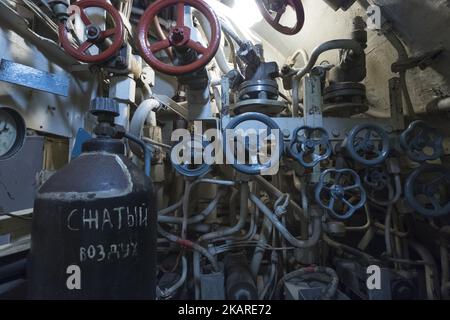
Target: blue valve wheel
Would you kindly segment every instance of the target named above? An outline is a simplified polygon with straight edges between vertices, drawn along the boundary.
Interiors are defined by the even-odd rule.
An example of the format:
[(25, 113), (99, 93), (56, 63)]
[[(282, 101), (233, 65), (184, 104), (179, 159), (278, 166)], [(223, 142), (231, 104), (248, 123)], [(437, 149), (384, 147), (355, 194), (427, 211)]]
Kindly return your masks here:
[[(378, 166), (374, 167), (367, 167), (364, 171), (363, 181), (363, 185), (367, 193), (368, 199), (377, 204), (382, 205), (386, 205), (390, 203), (395, 195), (395, 190), (393, 186), (391, 177), (384, 166)], [(390, 199), (387, 202), (386, 199)]]
[(372, 189), (379, 191), (384, 190), (390, 182), (389, 175), (387, 171), (384, 167), (369, 167), (364, 170), (364, 175), (363, 182), (364, 180), (364, 185), (367, 186)]
[(384, 129), (377, 125), (371, 124), (364, 124), (356, 126), (352, 129), (348, 136), (344, 141), (343, 146), (352, 159), (363, 165), (371, 166), (375, 166), (380, 164), (386, 160), (389, 154), (390, 146), (389, 136)]
[(312, 168), (319, 164), (320, 162), (329, 158), (332, 152), (332, 148), (328, 133), (325, 129), (319, 127), (315, 128), (305, 126), (295, 129), (290, 145), (289, 151), (292, 157), (293, 157), (302, 165), (307, 168)]
[(203, 161), (203, 154), (204, 148), (208, 145), (208, 141), (201, 141), (197, 139), (194, 139), (186, 143), (183, 147), (183, 142), (180, 142), (180, 144), (173, 146), (171, 154), (176, 153), (173, 148), (178, 148), (178, 150), (182, 150), (182, 153), (186, 152), (186, 149), (190, 149), (189, 160), (183, 162), (182, 159), (183, 156), (179, 154), (174, 157), (178, 158), (176, 162), (171, 156), (172, 165), (175, 170), (180, 174), (186, 177), (194, 178), (202, 176), (211, 170), (211, 166)]
[(433, 165), (425, 164), (414, 171), (408, 178), (405, 185), (405, 196), (408, 203), (414, 210), (425, 217), (434, 218), (444, 216), (450, 214), (450, 169), (444, 166), (438, 165)]
[(327, 210), (332, 217), (343, 220), (351, 218), (355, 212), (365, 205), (367, 198), (366, 192), (361, 184), (361, 180), (357, 173), (350, 169), (328, 169), (321, 174), (320, 178), (315, 190), (315, 194), (316, 202), (323, 208)]
[(400, 142), (402, 147), (410, 159), (417, 162), (423, 162), (437, 159), (441, 157), (444, 151), (443, 144), (443, 137), (438, 130), (427, 125), (424, 121), (419, 120), (411, 123), (407, 130), (401, 135)]
[[(249, 112), (232, 119), (226, 128), (223, 133), (225, 155), (227, 160), (227, 164), (230, 164), (239, 172), (249, 175), (259, 175), (267, 173), (278, 164), (282, 157), (284, 150), (284, 144), (283, 135), (277, 123), (264, 114), (252, 112)], [(235, 142), (239, 126), (245, 122), (258, 122), (263, 124), (262, 130), (265, 130), (265, 134), (261, 135), (257, 128), (254, 127), (246, 129), (253, 129), (256, 134), (257, 146), (250, 146), (248, 142), (248, 136), (242, 138), (246, 140), (244, 153), (249, 153), (250, 149), (252, 154), (258, 154), (265, 153), (269, 159), (263, 163), (260, 157), (247, 160), (247, 156), (237, 154), (237, 152), (242, 152), (242, 150), (232, 150), (240, 144)], [(264, 147), (270, 144), (274, 144), (275, 150), (274, 155), (267, 152), (262, 152)], [(261, 138), (265, 135), (265, 139)]]

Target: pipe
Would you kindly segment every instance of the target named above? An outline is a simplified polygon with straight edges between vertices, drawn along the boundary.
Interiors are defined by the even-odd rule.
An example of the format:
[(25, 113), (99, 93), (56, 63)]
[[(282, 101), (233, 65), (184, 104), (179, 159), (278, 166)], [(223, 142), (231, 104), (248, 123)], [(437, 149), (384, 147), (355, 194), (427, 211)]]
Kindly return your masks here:
[[(226, 74), (232, 70), (232, 69), (228, 63), (223, 48), (223, 39), (222, 42), (215, 56), (215, 59), (222, 73)], [(196, 10), (193, 10), (193, 15), (198, 21), (205, 34), (208, 39), (211, 39), (211, 29), (208, 21), (204, 15), (200, 13)]]
[(223, 32), (227, 34), (231, 39), (235, 41), (238, 46), (241, 47), (244, 45), (245, 41), (244, 41), (230, 28), (228, 26), (225, 22), (221, 21), (220, 20)]
[(187, 260), (185, 256), (183, 256), (182, 259), (182, 273), (179, 279), (173, 286), (163, 290), (161, 294), (163, 298), (168, 298), (172, 296), (185, 282), (187, 278)]
[(251, 241), (254, 237), (257, 231), (258, 225), (257, 226), (257, 221), (259, 221), (259, 209), (255, 207), (255, 211), (251, 214), (249, 230), (248, 231), (244, 236), (240, 237), (229, 237), (224, 239), (224, 240), (241, 241)]
[(300, 79), (293, 77), (292, 80), (292, 117), (295, 118), (299, 116), (300, 104), (299, 92), (300, 86)]
[(212, 227), (212, 225), (207, 223), (200, 223), (196, 224), (190, 225), (189, 229), (195, 232), (202, 233), (207, 233), (211, 231)]
[[(385, 218), (385, 235), (384, 233), (386, 248), (386, 253), (388, 257), (392, 257), (392, 251), (391, 232), (390, 234), (391, 229), (392, 213), (393, 215), (394, 205), (395, 202), (390, 204), (388, 207), (387, 212)], [(389, 188), (389, 195), (391, 198), (393, 191), (392, 193), (392, 188)], [(396, 182), (397, 180), (398, 174), (397, 176), (396, 174)]]
[(371, 255), (367, 254), (364, 252), (344, 244), (338, 242), (332, 239), (325, 234), (323, 235), (323, 239), (327, 244), (327, 245), (336, 249), (340, 251), (346, 251), (351, 254), (355, 256), (361, 257), (362, 259), (366, 260), (367, 263), (372, 263), (376, 260)]
[(175, 211), (181, 207), (183, 202), (183, 199), (181, 199), (181, 200), (174, 204), (166, 208), (162, 209), (158, 211), (158, 215), (166, 215), (170, 213)]
[[(398, 61), (404, 61), (408, 59), (408, 55), (407, 51), (405, 47), (401, 41), (393, 31), (390, 27), (384, 34), (386, 38), (391, 44), (398, 53)], [(406, 70), (399, 73), (401, 90), (402, 90), (406, 105), (406, 109), (410, 117), (414, 117), (415, 113), (411, 98), (409, 92), (406, 80), (406, 75), (407, 73)]]
[[(225, 186), (234, 186), (236, 183), (233, 181), (224, 180), (208, 179), (199, 179), (192, 183), (192, 187), (193, 187), (198, 184), (203, 183), (208, 183)], [(158, 215), (166, 215), (180, 208), (183, 204), (184, 196), (181, 200), (174, 204), (166, 208), (159, 211), (158, 210)]]
[(189, 207), (190, 201), (190, 195), (191, 191), (194, 187), (195, 186), (201, 183), (207, 183), (221, 185), (230, 186), (234, 186), (236, 182), (232, 181), (223, 180), (207, 179), (199, 179), (194, 182), (186, 181), (185, 194), (183, 198), (182, 211), (183, 211), (182, 230), (182, 238), (185, 239), (186, 237), (188, 222), (189, 217), (188, 214)]
[(239, 195), (238, 190), (234, 189), (232, 189), (231, 195), (229, 198), (229, 224), (232, 225), (236, 224), (237, 220), (236, 217), (236, 200), (238, 193)]
[[(404, 45), (399, 38), (393, 31), (392, 27), (382, 20), (381, 30), (386, 38), (391, 44), (398, 53), (398, 61), (404, 61), (408, 59), (408, 53)], [(409, 92), (406, 79), (406, 71), (399, 72), (401, 90), (405, 99), (407, 112), (412, 118), (416, 115)], [(373, 0), (358, 0), (359, 4), (366, 10), (370, 5), (377, 5)]]
[(259, 296), (259, 300), (264, 300), (264, 299), (271, 284), (272, 283), (276, 280), (278, 257), (276, 252), (274, 251), (273, 250), (271, 257), (271, 266), (270, 271), (269, 278), (266, 285), (265, 286)]
[(418, 254), (421, 258), (426, 264), (424, 266), (425, 270), (425, 274), (426, 286), (427, 296), (429, 300), (435, 300), (438, 296), (438, 290), (436, 290), (436, 283), (437, 277), (436, 279), (437, 271), (436, 264), (432, 255), (424, 246), (413, 240), (410, 240), (409, 244)]
[[(156, 118), (154, 110), (160, 107), (161, 105), (156, 99), (150, 98), (151, 94), (151, 88), (150, 91), (145, 93), (145, 100), (142, 101), (134, 113), (132, 120), (131, 118), (129, 133), (137, 137), (141, 138), (143, 134), (143, 129), (146, 122), (152, 126), (156, 126)], [(134, 151), (134, 148), (131, 149)]]
[(439, 102), (437, 103), (437, 107), (438, 111), (449, 111), (450, 109), (450, 97), (449, 97), (439, 100)]
[(193, 254), (193, 268), (194, 282), (195, 296), (195, 300), (200, 300), (201, 296), (201, 287), (200, 289), (201, 283), (201, 270), (200, 259), (200, 255), (196, 250)]
[(365, 211), (366, 215), (366, 224), (362, 226), (351, 227), (347, 227), (346, 225), (346, 231), (364, 231), (370, 228), (372, 224), (371, 217), (368, 204), (366, 203), (364, 206)]
[[(296, 117), (299, 115), (300, 105), (299, 91), (301, 83), (300, 84), (300, 79), (293, 77), (292, 80), (292, 117)], [(303, 60), (303, 65), (307, 65), (309, 60), (309, 57), (307, 53), (304, 49), (299, 49), (292, 55), (287, 59), (285, 64), (293, 68), (296, 64), (298, 56), (301, 56)]]
[(151, 166), (152, 150), (150, 146), (149, 146), (144, 142), (140, 139), (128, 133), (125, 133), (124, 137), (133, 142), (137, 144), (143, 150), (144, 154), (144, 169), (146, 177), (150, 177), (151, 173)]
[(181, 246), (187, 248), (197, 251), (207, 258), (211, 264), (215, 272), (218, 272), (220, 269), (217, 261), (213, 255), (209, 253), (209, 251), (203, 247), (199, 245), (198, 244), (186, 239), (181, 239), (181, 238), (166, 231), (158, 224), (157, 227), (158, 233), (170, 241), (176, 243)]
[(183, 198), (182, 207), (182, 214), (183, 212), (182, 219), (181, 238), (186, 240), (188, 224), (189, 213), (190, 197), (190, 193), (192, 188), (192, 184), (190, 180), (186, 180), (185, 191)]
[(440, 246), (441, 264), (441, 294), (443, 298), (448, 299), (450, 298), (448, 285), (450, 272), (449, 269), (449, 259), (448, 252), (447, 243), (445, 240), (441, 240), (443, 241)]
[[(398, 237), (402, 238), (406, 238), (409, 236), (409, 232), (402, 232), (395, 230), (391, 228), (390, 233), (393, 234)], [(381, 230), (377, 230), (377, 234), (384, 235), (385, 230), (385, 226), (382, 224), (378, 222), (374, 222), (373, 225), (376, 228)]]
[(390, 232), (391, 228), (391, 224), (393, 209), (393, 205), (390, 205), (387, 210), (387, 212), (385, 218), (385, 226), (384, 235), (386, 247), (386, 252), (387, 256), (392, 257), (392, 249), (391, 234)]
[(302, 208), (305, 215), (309, 217), (309, 202), (308, 200), (306, 186), (306, 182), (304, 181), (302, 181), (300, 188), (301, 198)]
[[(220, 190), (216, 196), (202, 212), (197, 215), (192, 216), (187, 219), (187, 223), (188, 225), (195, 224), (199, 223), (205, 220), (214, 210), (217, 206), (221, 198), (225, 195), (225, 191), (224, 190)], [(158, 216), (158, 222), (162, 223), (177, 224), (182, 224), (183, 222), (183, 218), (181, 217), (163, 216)]]
[(425, 111), (428, 113), (433, 114), (441, 112), (446, 112), (450, 111), (450, 97), (443, 97), (439, 98), (436, 98), (427, 104)]
[(172, 149), (172, 146), (159, 142), (158, 142), (146, 137), (142, 137), (142, 140), (147, 143), (154, 146), (163, 148), (168, 149)]
[(384, 202), (383, 201), (379, 201), (375, 199), (371, 199), (373, 202), (380, 206), (389, 206), (394, 204), (397, 203), (400, 198), (402, 191), (402, 185), (400, 176), (397, 173), (395, 176), (395, 193), (396, 194), (392, 195), (392, 187), (389, 183), (389, 200)]
[(198, 242), (209, 241), (215, 239), (233, 235), (243, 229), (246, 223), (247, 218), (248, 214), (248, 206), (249, 186), (248, 182), (244, 182), (241, 186), (240, 205), (240, 216), (238, 221), (236, 225), (230, 228), (226, 228), (226, 229), (213, 232), (204, 235), (199, 238)]
[(342, 39), (338, 40), (332, 40), (324, 43), (315, 48), (312, 53), (307, 65), (303, 68), (298, 71), (295, 76), (298, 80), (302, 78), (308, 73), (312, 70), (321, 54), (327, 51), (341, 49), (353, 50), (356, 55), (360, 55), (364, 54), (364, 50), (359, 43), (353, 40), (349, 39)]
[[(280, 198), (283, 194), (283, 192), (282, 192), (274, 186), (261, 176), (255, 176), (254, 178), (257, 183), (267, 192), (272, 196), (276, 198)], [(301, 213), (301, 217), (303, 217), (305, 222), (306, 221), (308, 220), (308, 216), (306, 214), (302, 209), (296, 202), (291, 199), (289, 202), (290, 206), (295, 210), (300, 213)]]
[(265, 247), (273, 231), (273, 225), (266, 216), (263, 221), (262, 231), (261, 232), (260, 237), (258, 241), (257, 246), (255, 249), (251, 263), (251, 269), (253, 277), (256, 279), (257, 275), (258, 275), (261, 264), (265, 251), (264, 247)]
[(380, 111), (372, 108), (371, 108), (365, 112), (366, 115), (370, 117), (376, 118), (387, 119), (391, 118), (391, 115), (387, 112)]
[(228, 180), (222, 180), (210, 179), (204, 178), (206, 179), (201, 179), (194, 182), (193, 185), (199, 184), (202, 183), (207, 183), (219, 185), (226, 186), (235, 186), (237, 182)]
[(301, 56), (303, 61), (303, 64), (306, 65), (308, 64), (309, 58), (308, 54), (307, 54), (306, 50), (302, 49), (298, 49), (298, 50), (294, 52), (291, 56), (287, 58), (285, 64), (291, 67), (294, 67), (296, 64), (299, 56)]
[(300, 240), (294, 237), (278, 219), (276, 215), (255, 195), (251, 193), (250, 199), (263, 213), (270, 221), (274, 226), (292, 246), (299, 248), (308, 248), (316, 245), (320, 238), (321, 234), (321, 224), (322, 224), (320, 216), (314, 216), (312, 223), (312, 233), (311, 237), (307, 240)]

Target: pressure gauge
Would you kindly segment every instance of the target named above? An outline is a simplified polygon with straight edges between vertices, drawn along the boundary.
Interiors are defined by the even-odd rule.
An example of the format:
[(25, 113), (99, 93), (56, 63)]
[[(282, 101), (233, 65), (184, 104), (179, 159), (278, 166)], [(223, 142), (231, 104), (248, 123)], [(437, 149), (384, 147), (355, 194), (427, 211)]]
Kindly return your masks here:
[(25, 121), (19, 113), (13, 109), (5, 107), (0, 107), (0, 161), (10, 158), (18, 152), (22, 148), (25, 138), (26, 132), (26, 128)]

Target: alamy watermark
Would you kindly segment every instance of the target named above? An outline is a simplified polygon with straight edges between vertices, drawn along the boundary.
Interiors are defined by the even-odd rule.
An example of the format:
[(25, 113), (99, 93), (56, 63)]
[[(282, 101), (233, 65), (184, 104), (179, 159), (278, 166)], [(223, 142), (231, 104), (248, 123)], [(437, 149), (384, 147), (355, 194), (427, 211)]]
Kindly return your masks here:
[(367, 272), (366, 270), (367, 276), (366, 285), (369, 291), (370, 290), (381, 290), (381, 269), (379, 266), (375, 265), (370, 265), (372, 266), (367, 267)]
[(367, 22), (367, 28), (370, 30), (380, 30), (382, 26), (382, 20), (381, 9), (379, 6), (375, 5), (370, 5), (367, 9), (366, 13), (368, 17)]
[(81, 270), (79, 266), (77, 265), (69, 265), (66, 270), (66, 274), (68, 275), (66, 282), (66, 287), (70, 290), (81, 290)]
[(186, 129), (178, 129), (173, 131), (171, 138), (171, 142), (179, 142), (172, 148), (171, 155), (171, 162), (175, 165), (200, 165), (204, 164), (213, 165), (220, 165), (227, 164), (234, 165), (257, 166), (260, 170), (260, 175), (273, 175), (277, 173), (279, 169), (280, 155), (280, 150), (283, 146), (279, 143), (281, 133), (279, 129), (272, 129), (264, 128), (260, 129), (252, 128), (227, 129), (223, 132), (216, 129), (209, 129), (203, 132), (201, 121), (195, 121), (193, 133)]

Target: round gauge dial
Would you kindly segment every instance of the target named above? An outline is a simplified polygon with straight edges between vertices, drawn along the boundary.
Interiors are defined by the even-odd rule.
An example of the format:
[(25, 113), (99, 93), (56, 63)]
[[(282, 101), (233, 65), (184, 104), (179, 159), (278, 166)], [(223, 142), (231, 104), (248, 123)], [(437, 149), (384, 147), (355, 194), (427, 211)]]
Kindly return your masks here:
[(25, 123), (21, 115), (16, 111), (10, 108), (0, 107), (0, 160), (4, 160), (9, 158), (16, 154), (21, 148), (23, 144), (25, 138), (26, 128)]

